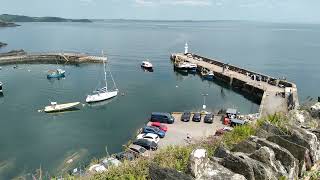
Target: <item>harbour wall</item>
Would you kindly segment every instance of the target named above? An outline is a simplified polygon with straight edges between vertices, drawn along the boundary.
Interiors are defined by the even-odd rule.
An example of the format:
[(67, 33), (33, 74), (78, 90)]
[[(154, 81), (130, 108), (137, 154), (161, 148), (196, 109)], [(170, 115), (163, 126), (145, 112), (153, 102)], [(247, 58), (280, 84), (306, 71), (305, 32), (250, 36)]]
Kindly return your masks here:
[(80, 53), (54, 53), (50, 52), (46, 53), (28, 53), (23, 50), (15, 50), (17, 51), (12, 51), (5, 53), (1, 53), (0, 56), (0, 65), (21, 64), (72, 64), (93, 63), (102, 63), (102, 61), (103, 57), (95, 56), (91, 56), (86, 54)]
[(279, 111), (286, 113), (290, 110), (297, 108), (299, 105), (297, 89), (296, 85), (283, 79), (276, 78), (263, 74), (225, 63), (220, 61), (195, 54), (186, 54), (178, 53), (171, 55), (171, 60), (175, 61), (175, 63), (179, 63), (181, 61), (197, 64), (198, 71), (205, 69), (213, 72), (216, 80), (215, 81), (225, 85), (231, 88), (236, 92), (241, 94), (248, 99), (260, 104), (259, 112), (261, 116), (272, 114)]

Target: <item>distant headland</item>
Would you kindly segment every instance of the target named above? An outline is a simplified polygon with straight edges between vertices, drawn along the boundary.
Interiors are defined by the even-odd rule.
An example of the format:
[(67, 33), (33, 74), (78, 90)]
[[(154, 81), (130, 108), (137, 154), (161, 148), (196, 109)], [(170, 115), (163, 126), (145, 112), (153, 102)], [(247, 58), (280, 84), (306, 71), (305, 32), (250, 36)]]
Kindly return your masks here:
[(15, 24), (11, 22), (92, 22), (91, 20), (87, 19), (69, 19), (58, 17), (33, 17), (21, 15), (1, 14), (3, 15), (0, 15), (0, 27), (1, 25), (1, 21), (4, 22), (10, 23)]
[(11, 22), (2, 21), (0, 17), (0, 27), (9, 27), (20, 26), (16, 24)]

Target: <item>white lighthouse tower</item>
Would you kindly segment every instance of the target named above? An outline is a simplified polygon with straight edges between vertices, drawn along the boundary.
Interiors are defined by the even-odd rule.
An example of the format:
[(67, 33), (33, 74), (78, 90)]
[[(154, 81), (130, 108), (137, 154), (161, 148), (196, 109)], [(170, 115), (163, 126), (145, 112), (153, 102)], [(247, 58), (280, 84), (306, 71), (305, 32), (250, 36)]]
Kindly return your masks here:
[(185, 46), (185, 52), (184, 53), (185, 55), (188, 54), (188, 43), (186, 41)]

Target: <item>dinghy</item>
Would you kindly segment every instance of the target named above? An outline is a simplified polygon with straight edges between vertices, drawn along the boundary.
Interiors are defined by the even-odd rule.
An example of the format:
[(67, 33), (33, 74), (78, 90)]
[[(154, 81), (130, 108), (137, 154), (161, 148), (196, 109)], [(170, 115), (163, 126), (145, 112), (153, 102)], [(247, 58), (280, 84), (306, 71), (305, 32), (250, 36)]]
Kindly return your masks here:
[(147, 69), (152, 69), (153, 67), (153, 66), (147, 59), (146, 61), (142, 61), (141, 67)]
[(61, 69), (57, 69), (55, 70), (49, 70), (47, 76), (48, 79), (53, 78), (60, 78), (65, 77), (65, 71)]
[(57, 102), (51, 102), (51, 105), (45, 107), (44, 111), (47, 113), (54, 112), (59, 112), (72, 109), (73, 108), (80, 104), (80, 102), (76, 102), (61, 104), (57, 104)]

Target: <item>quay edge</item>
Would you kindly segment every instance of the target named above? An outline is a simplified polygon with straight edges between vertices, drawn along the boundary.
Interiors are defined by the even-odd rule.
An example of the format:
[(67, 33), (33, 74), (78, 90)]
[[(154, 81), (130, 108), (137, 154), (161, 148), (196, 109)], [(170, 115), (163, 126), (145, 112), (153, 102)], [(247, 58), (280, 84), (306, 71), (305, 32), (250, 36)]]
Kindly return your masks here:
[(260, 105), (259, 111), (260, 117), (276, 113), (277, 112), (282, 112), (287, 113), (289, 110), (296, 109), (299, 105), (297, 86), (293, 83), (267, 75), (249, 70), (229, 64), (223, 62), (215, 59), (211, 59), (206, 57), (195, 54), (189, 53), (184, 54), (182, 53), (175, 53), (171, 55), (170, 59), (176, 63), (183, 61), (192, 63), (197, 64), (199, 71), (204, 68), (213, 72), (217, 80), (227, 85), (233, 89), (248, 97), (254, 97), (259, 99)]

